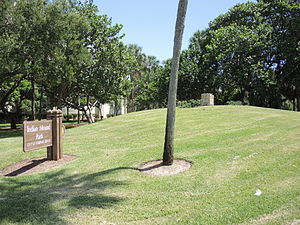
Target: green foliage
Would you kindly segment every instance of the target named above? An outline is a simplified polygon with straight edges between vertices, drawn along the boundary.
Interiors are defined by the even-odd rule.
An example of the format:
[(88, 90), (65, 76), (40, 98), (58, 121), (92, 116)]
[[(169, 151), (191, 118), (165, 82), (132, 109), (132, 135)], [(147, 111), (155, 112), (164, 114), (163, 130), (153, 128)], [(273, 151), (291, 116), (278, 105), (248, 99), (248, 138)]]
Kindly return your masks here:
[[(63, 0), (48, 1), (42, 0), (7, 0), (0, 3), (0, 108), (9, 119), (15, 120), (23, 114), (30, 112), (33, 105), (43, 111), (53, 106), (69, 106), (87, 112), (98, 104), (127, 98), (129, 111), (149, 109), (166, 106), (171, 68), (171, 60), (166, 60), (161, 66), (155, 57), (145, 55), (137, 45), (124, 45), (121, 41), (123, 34), (121, 34), (122, 25), (112, 23), (107, 15), (99, 15), (97, 7), (88, 1), (83, 2)], [(245, 104), (268, 107), (300, 110), (300, 56), (299, 40), (300, 26), (300, 1), (282, 0), (284, 1), (261, 1), (239, 4), (211, 22), (206, 30), (196, 32), (191, 38), (189, 48), (181, 53), (177, 98), (179, 102), (191, 99), (199, 99), (202, 93), (214, 93), (216, 104), (225, 104), (229, 101), (239, 101)]]
[[(157, 90), (156, 100), (160, 106), (166, 107), (167, 105), (168, 93), (169, 83), (171, 71), (171, 61), (170, 59), (163, 62), (163, 66), (158, 74), (157, 78), (156, 76), (155, 86)], [(180, 82), (178, 85), (180, 86)], [(178, 88), (179, 90), (179, 87)]]
[(242, 105), (244, 104), (240, 101), (229, 101), (228, 100), (227, 105)]
[(285, 100), (293, 102), (297, 99), (297, 106), (300, 107), (299, 72), (300, 59), (299, 36), (300, 13), (300, 3), (296, 1), (266, 1), (250, 2), (237, 5), (211, 22), (208, 29), (196, 32), (192, 38), (188, 49), (182, 53), (180, 68), (178, 95), (179, 100), (185, 100), (198, 97), (202, 93), (214, 93), (217, 104), (225, 104), (229, 101), (240, 101), (244, 104), (278, 108), (283, 107)]
[(177, 104), (178, 107), (183, 108), (191, 108), (198, 107), (203, 105), (203, 101), (200, 99), (191, 99), (189, 100), (183, 101), (179, 101)]
[(130, 45), (127, 47), (127, 51), (129, 59), (130, 70), (126, 80), (124, 80), (125, 95), (127, 98), (129, 111), (143, 110), (155, 108), (157, 104), (158, 92), (157, 86), (160, 75), (161, 67), (158, 60), (153, 56), (147, 56), (142, 52), (142, 48), (136, 45)]
[[(123, 25), (113, 25), (110, 18), (105, 15), (98, 15), (98, 10), (96, 6), (86, 1), (82, 3), (78, 1), (58, 0), (53, 1), (37, 0), (10, 0), (0, 5), (0, 85), (0, 108), (8, 114), (5, 105), (13, 105), (12, 97), (24, 80), (32, 82), (32, 89), (38, 86), (36, 96), (40, 96), (39, 92), (43, 91), (43, 96), (47, 97), (50, 104), (46, 107), (56, 106), (60, 108), (64, 105), (73, 107), (83, 111), (89, 107), (89, 111), (96, 103), (104, 103), (110, 101), (114, 96), (122, 94), (120, 86), (123, 78), (128, 72), (126, 57), (126, 48), (120, 41), (123, 35), (119, 34)], [(86, 101), (78, 105), (78, 97), (86, 97)]]
[(112, 114), (107, 114), (107, 116), (106, 114), (107, 118), (114, 117), (116, 115)]

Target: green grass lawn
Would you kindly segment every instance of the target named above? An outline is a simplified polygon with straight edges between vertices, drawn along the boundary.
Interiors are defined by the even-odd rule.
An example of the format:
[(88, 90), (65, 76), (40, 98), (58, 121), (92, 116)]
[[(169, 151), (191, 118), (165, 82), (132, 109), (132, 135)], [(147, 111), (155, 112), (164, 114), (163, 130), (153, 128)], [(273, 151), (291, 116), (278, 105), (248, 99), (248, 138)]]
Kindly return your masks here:
[[(133, 113), (108, 119), (94, 124), (68, 129), (64, 141), (64, 153), (79, 156), (75, 160), (43, 173), (14, 177), (0, 177), (0, 224), (215, 224), (289, 224), (300, 219), (300, 113), (294, 112), (253, 107), (229, 106), (216, 106), (188, 109), (177, 109), (175, 151), (175, 157), (193, 162), (192, 168), (182, 173), (166, 177), (149, 177), (135, 169), (144, 162), (162, 158), (164, 139), (164, 130), (166, 113), (165, 109)], [(13, 135), (12, 137), (4, 136), (0, 138), (0, 170), (9, 165), (22, 160), (46, 155), (46, 149), (26, 153), (22, 153), (22, 135)], [(257, 189), (263, 191), (259, 197), (254, 195)]]

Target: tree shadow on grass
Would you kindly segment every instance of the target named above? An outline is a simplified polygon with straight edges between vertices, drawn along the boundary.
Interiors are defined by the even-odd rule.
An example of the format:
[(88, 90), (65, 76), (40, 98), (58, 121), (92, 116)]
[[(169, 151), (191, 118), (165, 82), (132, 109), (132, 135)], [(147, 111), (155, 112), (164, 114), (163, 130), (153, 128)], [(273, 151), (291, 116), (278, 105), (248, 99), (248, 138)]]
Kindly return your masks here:
[(135, 169), (133, 168), (121, 167), (113, 169), (107, 170), (96, 173), (85, 175), (75, 174), (77, 175), (66, 175), (64, 170), (55, 172), (28, 176), (8, 178), (0, 178), (0, 224), (13, 223), (40, 224), (65, 224), (69, 223), (62, 218), (69, 213), (75, 213), (80, 209), (86, 207), (106, 208), (111, 207), (126, 199), (102, 193), (108, 189), (112, 189), (117, 186), (126, 185), (126, 182), (112, 180), (107, 175), (118, 170), (129, 169)]
[(23, 130), (21, 129), (16, 129), (12, 130), (10, 129), (0, 129), (0, 139), (5, 138), (18, 137), (23, 136)]

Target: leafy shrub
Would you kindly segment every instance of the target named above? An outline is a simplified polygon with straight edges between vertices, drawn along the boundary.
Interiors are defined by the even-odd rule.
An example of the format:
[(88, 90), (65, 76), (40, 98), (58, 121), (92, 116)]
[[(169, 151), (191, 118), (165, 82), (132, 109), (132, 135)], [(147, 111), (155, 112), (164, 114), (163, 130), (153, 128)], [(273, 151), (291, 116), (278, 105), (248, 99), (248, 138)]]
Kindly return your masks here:
[(189, 108), (198, 107), (203, 105), (203, 101), (199, 99), (198, 100), (196, 99), (189, 99), (191, 100), (183, 101), (179, 101), (177, 105), (178, 107), (183, 108)]
[(289, 101), (285, 101), (282, 105), (282, 109), (289, 110), (293, 110), (293, 103)]
[[(77, 120), (78, 114), (76, 113), (70, 113), (69, 116), (69, 120), (71, 120), (72, 121)], [(66, 114), (64, 114), (64, 120), (68, 120), (68, 115)]]
[(244, 104), (240, 101), (227, 101), (227, 105), (242, 105)]
[(115, 115), (111, 113), (106, 115), (107, 117), (108, 118), (116, 116)]

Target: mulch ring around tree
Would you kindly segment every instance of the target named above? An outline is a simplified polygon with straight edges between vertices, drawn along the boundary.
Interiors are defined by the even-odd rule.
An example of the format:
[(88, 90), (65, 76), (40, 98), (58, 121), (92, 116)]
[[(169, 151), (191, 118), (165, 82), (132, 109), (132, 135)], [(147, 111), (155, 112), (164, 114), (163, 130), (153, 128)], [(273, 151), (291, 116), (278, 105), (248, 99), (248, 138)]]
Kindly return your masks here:
[(68, 155), (63, 155), (62, 159), (60, 159), (56, 161), (52, 160), (48, 160), (47, 158), (43, 157), (35, 158), (33, 159), (29, 159), (21, 161), (9, 166), (0, 172), (0, 175), (5, 176), (20, 176), (24, 175), (33, 174), (46, 171), (52, 168), (57, 167), (65, 163), (73, 160), (77, 158), (76, 156)]
[(157, 160), (148, 162), (138, 167), (138, 170), (143, 173), (147, 175), (154, 176), (167, 176), (177, 174), (185, 171), (192, 167), (192, 163), (182, 159), (175, 159), (172, 165), (168, 166), (166, 166), (162, 164), (162, 160)]

